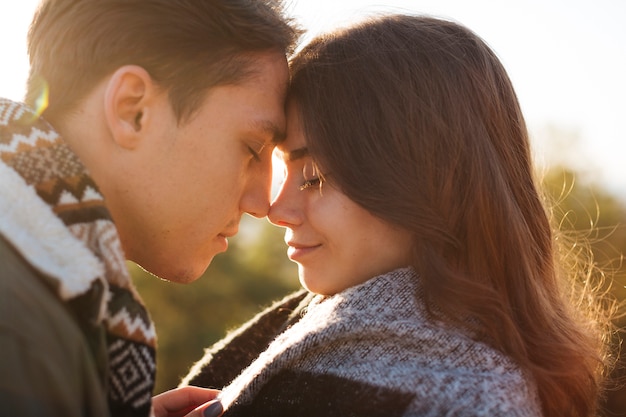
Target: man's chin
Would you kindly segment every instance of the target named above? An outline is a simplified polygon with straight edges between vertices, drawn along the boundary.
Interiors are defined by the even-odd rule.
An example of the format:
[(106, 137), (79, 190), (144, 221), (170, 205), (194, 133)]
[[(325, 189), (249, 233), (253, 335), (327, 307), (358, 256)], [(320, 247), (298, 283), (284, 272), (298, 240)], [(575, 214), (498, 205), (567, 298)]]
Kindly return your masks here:
[(190, 262), (182, 266), (178, 260), (177, 264), (172, 263), (167, 265), (155, 265), (148, 262), (143, 264), (137, 263), (138, 266), (148, 273), (159, 279), (175, 283), (184, 284), (188, 284), (193, 282), (200, 278), (208, 268), (213, 259), (213, 256), (201, 264), (199, 263), (193, 264), (195, 263)]

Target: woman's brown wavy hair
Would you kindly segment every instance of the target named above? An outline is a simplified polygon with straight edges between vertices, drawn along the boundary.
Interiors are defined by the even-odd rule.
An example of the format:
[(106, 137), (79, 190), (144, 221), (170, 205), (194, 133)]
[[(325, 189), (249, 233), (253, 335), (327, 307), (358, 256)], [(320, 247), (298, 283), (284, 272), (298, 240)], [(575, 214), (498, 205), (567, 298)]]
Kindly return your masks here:
[[(292, 81), (290, 100), (297, 102), (307, 139), (307, 146), (325, 179), (339, 187), (348, 197), (378, 217), (412, 232), (414, 239), (412, 262), (424, 283), (430, 312), (450, 321), (467, 326), (494, 347), (506, 353), (535, 378), (545, 416), (585, 416), (594, 415), (605, 361), (606, 320), (589, 284), (586, 272), (563, 268), (549, 214), (535, 180), (527, 130), (514, 89), (498, 57), (477, 35), (459, 24), (430, 17), (395, 15), (373, 18), (353, 27), (317, 37), (291, 59)], [(570, 291), (578, 284), (587, 289), (585, 293)]]

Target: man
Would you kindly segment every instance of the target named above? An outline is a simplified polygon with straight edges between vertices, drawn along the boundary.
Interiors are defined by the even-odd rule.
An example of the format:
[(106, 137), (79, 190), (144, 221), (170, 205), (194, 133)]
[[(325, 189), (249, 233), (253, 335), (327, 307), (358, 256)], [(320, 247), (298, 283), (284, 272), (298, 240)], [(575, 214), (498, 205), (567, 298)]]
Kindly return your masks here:
[[(26, 100), (30, 107), (0, 99), (0, 365), (0, 416), (124, 416), (149, 414), (154, 380), (154, 327), (130, 281), (124, 261), (130, 259), (161, 278), (179, 282), (192, 282), (206, 270), (214, 255), (227, 249), (227, 238), (236, 233), (242, 213), (265, 217), (269, 207), (272, 146), (285, 135), (284, 97), (288, 79), (286, 57), (300, 33), (285, 16), (277, 0), (44, 0), (35, 16), (29, 34), (30, 71)], [(175, 405), (159, 403), (158, 410), (188, 409), (207, 400), (187, 393), (174, 399)]]

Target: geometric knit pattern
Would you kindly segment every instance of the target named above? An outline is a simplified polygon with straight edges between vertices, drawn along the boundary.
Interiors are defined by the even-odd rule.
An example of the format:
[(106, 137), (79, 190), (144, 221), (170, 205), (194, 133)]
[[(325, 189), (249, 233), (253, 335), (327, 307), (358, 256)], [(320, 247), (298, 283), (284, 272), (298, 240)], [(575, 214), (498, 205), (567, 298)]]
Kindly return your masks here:
[(153, 359), (155, 352), (153, 348), (111, 336), (109, 341), (110, 349), (110, 361), (109, 365), (111, 374), (110, 383), (110, 408), (112, 416), (126, 416), (136, 415), (138, 410), (147, 415), (150, 411), (151, 394), (153, 388), (152, 379), (156, 370)]
[[(73, 312), (77, 321), (82, 326), (94, 324), (106, 328), (110, 369), (104, 371), (108, 379), (109, 397), (112, 414), (116, 416), (149, 416), (155, 377), (155, 350), (156, 338), (154, 326), (140, 298), (131, 282), (118, 234), (100, 191), (76, 155), (48, 123), (23, 104), (0, 98), (0, 164), (17, 174), (14, 186), (8, 192), (22, 196), (14, 204), (23, 204), (31, 209), (39, 204), (42, 209), (34, 211), (43, 218), (51, 218), (41, 224), (53, 224), (52, 217), (59, 219), (67, 232), (51, 234), (54, 239), (63, 234), (63, 241), (79, 249), (80, 245), (99, 263), (100, 276), (88, 276), (91, 271), (71, 282), (63, 282), (69, 278), (46, 269), (45, 252), (36, 253), (26, 244), (16, 245), (24, 257), (32, 261), (41, 271), (62, 302), (74, 305)], [(9, 241), (24, 230), (11, 232), (11, 226), (4, 224), (4, 232)], [(37, 230), (25, 230), (34, 237), (32, 241), (44, 239), (44, 233)], [(78, 299), (87, 299), (91, 302), (77, 311), (75, 305), (82, 306)], [(16, 198), (10, 195), (0, 195), (4, 199)], [(26, 201), (30, 195), (39, 200)], [(70, 262), (75, 254), (67, 253)]]
[[(299, 298), (308, 304), (294, 308), (291, 298), (287, 299), (288, 304), (275, 305), (255, 318), (233, 337), (210, 350), (183, 383), (204, 386), (211, 379), (224, 381), (215, 371), (228, 364), (240, 374), (223, 387), (220, 397), (227, 417), (299, 415), (304, 416), (496, 416), (537, 417), (542, 415), (536, 387), (531, 375), (521, 369), (505, 355), (472, 335), (468, 331), (431, 318), (424, 306), (424, 297), (419, 278), (411, 268), (402, 268), (374, 278), (332, 296), (315, 296), (309, 301)], [(246, 342), (273, 331), (267, 344), (253, 353)], [(282, 328), (269, 318), (286, 309), (292, 312)], [(245, 358), (239, 364), (234, 358)]]

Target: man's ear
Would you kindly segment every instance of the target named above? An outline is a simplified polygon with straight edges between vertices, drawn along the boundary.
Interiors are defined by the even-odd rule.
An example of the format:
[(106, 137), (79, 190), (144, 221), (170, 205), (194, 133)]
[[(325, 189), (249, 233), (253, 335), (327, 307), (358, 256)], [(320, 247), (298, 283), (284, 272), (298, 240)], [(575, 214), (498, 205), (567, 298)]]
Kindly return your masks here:
[(120, 146), (127, 149), (134, 149), (138, 144), (145, 130), (145, 124), (151, 115), (150, 104), (156, 92), (154, 83), (148, 72), (144, 68), (133, 65), (127, 65), (117, 69), (110, 78), (105, 89), (104, 100), (105, 117), (114, 141)]

